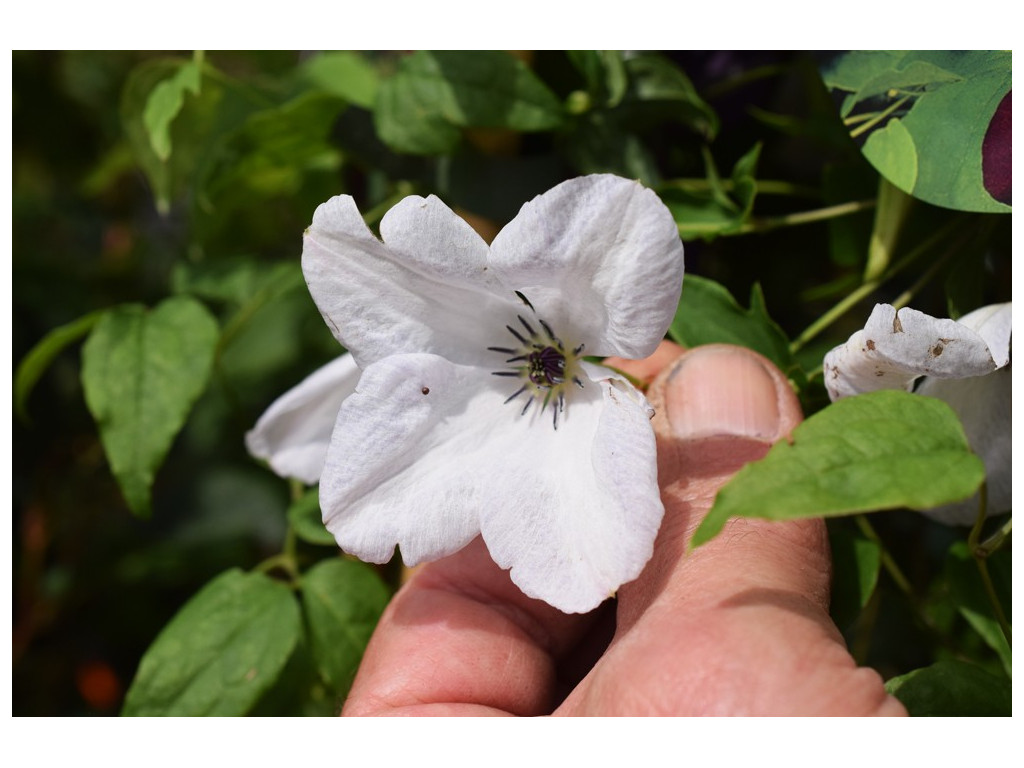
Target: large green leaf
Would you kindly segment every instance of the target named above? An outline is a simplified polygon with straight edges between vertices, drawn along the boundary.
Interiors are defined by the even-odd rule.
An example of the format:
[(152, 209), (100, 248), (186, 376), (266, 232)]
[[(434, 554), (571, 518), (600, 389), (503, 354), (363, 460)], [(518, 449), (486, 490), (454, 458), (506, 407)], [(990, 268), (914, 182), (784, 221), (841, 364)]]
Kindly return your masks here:
[(732, 516), (777, 520), (836, 515), (902, 507), (926, 509), (966, 498), (976, 491), (985, 477), (984, 463), (970, 451), (962, 426), (954, 411), (941, 400), (893, 390), (885, 390), (843, 399), (818, 412), (795, 429), (789, 439), (778, 442), (762, 460), (747, 465), (718, 493), (713, 507), (693, 536), (693, 547), (712, 539)]
[(760, 287), (756, 285), (751, 289), (751, 305), (749, 309), (743, 309), (724, 286), (712, 280), (689, 274), (685, 279), (675, 317), (668, 331), (669, 336), (678, 343), (686, 347), (715, 343), (727, 343), (750, 348), (765, 356), (786, 373), (793, 366), (788, 341), (779, 326), (769, 317)]
[(504, 52), (467, 51), (429, 52), (420, 51), (401, 58), (396, 74), (382, 82), (378, 92), (374, 117), (377, 130), (382, 140), (396, 150), (417, 154), (442, 154), (452, 151), (458, 143), (462, 127), (490, 127), (524, 131), (550, 130), (560, 126), (565, 118), (561, 102), (532, 72), (522, 61)]
[(922, 200), (945, 207), (980, 212), (1010, 212), (1010, 127), (1011, 53), (1007, 51), (853, 51), (839, 56), (822, 68), (823, 81), (842, 102), (840, 113), (854, 138), (861, 142), (864, 155), (892, 184)]
[(301, 189), (305, 173), (316, 170), (331, 171), (341, 166), (341, 154), (328, 141), (334, 122), (347, 104), (334, 95), (313, 92), (301, 95), (283, 104), (251, 113), (238, 128), (225, 136), (221, 149), (203, 174), (203, 194), (216, 203), (231, 198), (235, 205), (246, 204), (246, 193), (267, 197), (295, 194)]
[(301, 77), (307, 82), (326, 93), (339, 97), (351, 103), (366, 109), (371, 109), (376, 98), (380, 78), (373, 66), (360, 53), (347, 51), (321, 53), (303, 63), (300, 71)]
[(141, 305), (122, 305), (107, 312), (95, 327), (83, 347), (82, 380), (86, 402), (99, 427), (101, 438), (112, 470), (133, 513), (144, 516), (150, 513), (150, 489), (156, 472), (193, 405), (206, 386), (219, 333), (217, 323), (203, 305), (185, 296), (167, 299), (151, 311)]
[(1012, 712), (1012, 690), (1010, 680), (992, 675), (969, 663), (950, 659), (891, 679), (886, 682), (886, 690), (901, 701), (912, 716), (1010, 716)]
[(388, 590), (372, 568), (362, 563), (342, 558), (335, 558), (318, 563), (304, 575), (302, 581), (302, 602), (308, 624), (312, 653), (321, 675), (342, 695), (349, 689), (369, 639), (390, 597)]
[(302, 635), (299, 607), (289, 587), (260, 573), (247, 573), (234, 568), (211, 581), (182, 608), (160, 634), (142, 658), (137, 674), (126, 697), (123, 714), (137, 716), (232, 716), (245, 714), (277, 679)]

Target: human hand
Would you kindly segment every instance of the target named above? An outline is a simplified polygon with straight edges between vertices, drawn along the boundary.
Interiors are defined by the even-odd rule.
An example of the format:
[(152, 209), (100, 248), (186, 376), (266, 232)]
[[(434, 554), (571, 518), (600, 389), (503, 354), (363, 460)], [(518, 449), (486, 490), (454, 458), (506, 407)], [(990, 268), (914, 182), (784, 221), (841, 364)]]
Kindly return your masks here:
[(763, 456), (773, 442), (789, 433), (802, 419), (797, 401), (781, 372), (750, 350), (717, 345), (682, 353), (667, 342), (645, 361), (608, 360), (610, 364), (652, 384), (647, 396), (657, 413), (653, 421), (658, 443), (659, 474), (665, 513), (652, 558), (638, 579), (621, 587), (616, 599), (585, 615), (568, 615), (523, 594), (490, 558), (480, 538), (448, 558), (422, 566), (392, 600), (372, 638), (342, 713), (346, 715), (904, 715), (902, 705), (886, 694), (877, 672), (856, 666), (828, 613), (831, 554), (822, 520), (772, 522), (753, 519), (733, 519), (717, 538), (687, 555), (685, 545), (721, 487), (746, 463)]

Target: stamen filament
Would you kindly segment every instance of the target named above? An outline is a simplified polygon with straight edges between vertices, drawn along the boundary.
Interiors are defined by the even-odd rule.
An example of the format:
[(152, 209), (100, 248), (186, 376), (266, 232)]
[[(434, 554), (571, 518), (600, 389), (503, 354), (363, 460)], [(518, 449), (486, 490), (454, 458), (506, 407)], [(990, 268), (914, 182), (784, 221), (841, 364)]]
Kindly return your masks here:
[(506, 325), (507, 330), (521, 342), (525, 346), (529, 346), (530, 344), (524, 337), (513, 328), (509, 325)]
[(503, 404), (507, 404), (515, 399), (527, 389), (527, 385), (524, 385), (515, 392), (505, 400)]
[(518, 318), (531, 337), (531, 339), (536, 339), (536, 333), (534, 330), (529, 324), (521, 315), (517, 315)]

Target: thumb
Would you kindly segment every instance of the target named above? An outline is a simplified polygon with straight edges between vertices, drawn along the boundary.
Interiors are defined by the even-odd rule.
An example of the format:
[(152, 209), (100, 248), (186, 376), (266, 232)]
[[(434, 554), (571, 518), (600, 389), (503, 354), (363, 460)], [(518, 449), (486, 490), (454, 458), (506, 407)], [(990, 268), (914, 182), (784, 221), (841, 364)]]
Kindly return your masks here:
[(785, 376), (767, 359), (748, 349), (726, 345), (711, 345), (688, 350), (662, 371), (649, 388), (648, 397), (656, 412), (653, 424), (658, 442), (659, 480), (666, 511), (653, 556), (641, 577), (620, 592), (620, 609), (630, 609), (619, 620), (634, 618), (667, 589), (686, 591), (695, 581), (737, 590), (738, 585), (729, 583), (739, 578), (805, 594), (827, 607), (831, 563), (824, 527), (820, 520), (775, 523), (753, 519), (732, 520), (717, 538), (687, 556), (686, 544), (714, 501), (717, 492), (744, 464), (764, 457), (773, 442), (787, 435), (803, 419), (799, 404)]
[(656, 378), (647, 395), (657, 411), (654, 422), (659, 454), (659, 476), (665, 513), (652, 558), (638, 579), (619, 589), (615, 633), (603, 656), (561, 707), (565, 713), (638, 714), (901, 714), (904, 708), (888, 697), (877, 672), (857, 667), (827, 612), (831, 558), (822, 520), (774, 521), (744, 518), (731, 521), (715, 539), (690, 552), (684, 547), (723, 484), (747, 462), (764, 456), (772, 442), (784, 436), (801, 421), (799, 406), (784, 376), (768, 360), (746, 349), (719, 345), (697, 348), (681, 356)]

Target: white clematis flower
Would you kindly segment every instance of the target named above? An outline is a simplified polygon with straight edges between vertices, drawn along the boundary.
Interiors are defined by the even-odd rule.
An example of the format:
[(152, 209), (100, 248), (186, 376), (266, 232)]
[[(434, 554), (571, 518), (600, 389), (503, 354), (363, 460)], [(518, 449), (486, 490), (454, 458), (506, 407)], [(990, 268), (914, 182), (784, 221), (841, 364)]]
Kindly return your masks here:
[[(864, 329), (854, 334), (847, 343), (830, 351), (824, 358), (825, 383), (832, 400), (880, 389), (902, 389), (915, 392), (945, 400), (959, 415), (971, 447), (984, 462), (987, 470), (988, 515), (1011, 509), (1011, 377), (1010, 354), (1012, 305), (1008, 303), (983, 307), (955, 321), (935, 318), (907, 307), (898, 311), (886, 304), (876, 305)], [(972, 525), (978, 515), (978, 495), (967, 500), (923, 512), (929, 516), (947, 524)]]
[[(610, 369), (584, 361), (584, 355), (642, 358), (653, 352), (674, 316), (683, 277), (683, 249), (673, 217), (655, 194), (636, 183), (607, 174), (568, 180), (528, 203), (489, 245), (436, 197), (407, 197), (381, 220), (379, 240), (366, 227), (351, 196), (336, 196), (318, 208), (304, 238), (303, 269), (313, 297), (333, 334), (351, 354), (319, 371), (271, 406), (247, 438), (251, 452), (269, 460), (275, 471), (307, 479), (321, 462), (320, 499), (325, 524), (344, 550), (368, 562), (388, 562), (397, 544), (407, 565), (445, 557), (481, 535), (492, 557), (524, 592), (567, 612), (588, 612), (640, 573), (650, 556), (662, 516), (650, 407), (642, 394)], [(340, 403), (331, 431), (323, 427), (324, 414)], [(352, 365), (361, 372), (354, 393), (348, 387)]]

